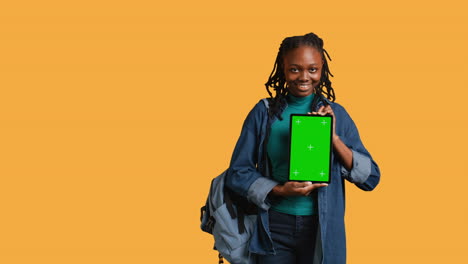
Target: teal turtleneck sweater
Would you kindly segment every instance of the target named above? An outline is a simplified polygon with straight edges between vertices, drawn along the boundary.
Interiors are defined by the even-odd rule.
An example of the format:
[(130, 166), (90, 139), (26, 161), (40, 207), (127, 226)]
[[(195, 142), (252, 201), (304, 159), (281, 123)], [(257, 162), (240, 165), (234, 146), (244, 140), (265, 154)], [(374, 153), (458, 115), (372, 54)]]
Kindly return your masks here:
[[(305, 114), (310, 112), (312, 102), (314, 94), (304, 97), (296, 97), (290, 94), (287, 97), (288, 107), (283, 111), (282, 116), (283, 120), (278, 119), (272, 124), (269, 138), (267, 146), (267, 153), (272, 165), (272, 175), (275, 180), (283, 184), (288, 180), (289, 154), (290, 119), (290, 114)], [(275, 202), (270, 209), (280, 212), (293, 215), (312, 215), (315, 213), (314, 200), (312, 196), (292, 196), (288, 197), (282, 197)]]

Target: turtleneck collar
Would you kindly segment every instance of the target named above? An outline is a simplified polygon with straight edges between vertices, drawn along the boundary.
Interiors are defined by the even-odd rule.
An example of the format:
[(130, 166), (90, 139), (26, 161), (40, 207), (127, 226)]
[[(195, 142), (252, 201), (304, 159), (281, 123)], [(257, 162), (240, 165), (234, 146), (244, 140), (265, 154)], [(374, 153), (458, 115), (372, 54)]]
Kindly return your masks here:
[(289, 106), (302, 106), (307, 104), (311, 104), (315, 94), (313, 93), (310, 95), (303, 97), (297, 97), (293, 95), (290, 93), (288, 93), (287, 97), (286, 95), (287, 101)]

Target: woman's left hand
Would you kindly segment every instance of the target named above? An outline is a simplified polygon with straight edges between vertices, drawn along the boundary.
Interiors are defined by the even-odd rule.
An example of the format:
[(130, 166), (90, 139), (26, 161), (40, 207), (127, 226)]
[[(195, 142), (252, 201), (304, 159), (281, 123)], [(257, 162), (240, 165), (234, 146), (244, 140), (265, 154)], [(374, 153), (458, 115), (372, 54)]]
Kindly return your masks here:
[(323, 116), (327, 115), (331, 115), (333, 118), (333, 138), (334, 140), (337, 136), (335, 131), (336, 123), (336, 119), (333, 110), (330, 105), (326, 105), (328, 106), (321, 106), (318, 110), (317, 112), (310, 112), (307, 114), (319, 115)]
[(321, 106), (318, 110), (317, 112), (309, 112), (308, 114), (320, 115), (322, 116), (327, 115), (327, 114), (332, 116), (333, 118), (333, 133), (332, 142), (335, 152), (340, 159), (343, 165), (347, 170), (351, 170), (353, 166), (353, 154), (351, 150), (347, 147), (341, 139), (337, 136), (335, 126), (336, 128), (336, 119), (333, 111), (330, 105), (326, 105), (328, 106)]

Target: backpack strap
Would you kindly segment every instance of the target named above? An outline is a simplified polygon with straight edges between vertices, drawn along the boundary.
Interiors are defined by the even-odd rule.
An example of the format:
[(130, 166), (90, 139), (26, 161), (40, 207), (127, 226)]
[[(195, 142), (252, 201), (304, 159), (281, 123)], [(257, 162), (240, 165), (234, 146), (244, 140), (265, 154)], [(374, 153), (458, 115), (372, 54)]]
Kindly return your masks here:
[(224, 191), (224, 199), (226, 206), (227, 209), (232, 219), (235, 219), (237, 216), (233, 206), (233, 202), (228, 192)]
[(238, 225), (238, 228), (239, 234), (243, 234), (245, 231), (244, 216), (245, 212), (239, 207), (241, 206), (237, 206)]
[(266, 98), (262, 99), (262, 100), (266, 108), (269, 109), (269, 102), (270, 98)]
[(224, 194), (224, 198), (226, 205), (226, 207), (232, 219), (234, 219), (237, 217), (238, 226), (238, 230), (239, 234), (243, 234), (246, 230), (244, 222), (245, 208), (241, 208), (241, 204), (236, 205), (235, 210), (233, 204), (234, 204), (229, 192), (225, 190)]

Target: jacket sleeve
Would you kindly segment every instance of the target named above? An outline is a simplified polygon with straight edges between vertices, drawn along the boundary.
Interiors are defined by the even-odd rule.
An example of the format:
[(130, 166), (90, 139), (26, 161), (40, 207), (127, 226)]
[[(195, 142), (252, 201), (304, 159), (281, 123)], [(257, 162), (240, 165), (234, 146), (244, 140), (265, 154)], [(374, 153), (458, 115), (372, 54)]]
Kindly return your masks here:
[[(360, 138), (356, 125), (347, 112), (341, 106), (342, 112), (340, 116), (339, 114), (340, 121), (344, 123), (342, 135), (339, 135), (343, 142), (350, 148), (353, 153), (353, 168), (349, 171), (342, 166), (341, 167), (341, 172), (343, 177), (354, 184), (361, 189), (367, 191), (373, 190), (378, 184), (380, 180), (380, 170), (376, 162), (372, 158), (370, 154), (364, 146)], [(336, 122), (339, 122), (338, 117)]]
[(262, 145), (265, 131), (267, 114), (266, 113), (267, 109), (261, 101), (251, 110), (244, 122), (240, 136), (237, 142), (231, 159), (229, 171), (226, 177), (226, 186), (238, 194), (245, 197), (262, 209), (267, 210), (270, 206), (267, 196), (274, 186), (278, 184), (277, 182), (264, 176), (260, 173), (258, 168)]

